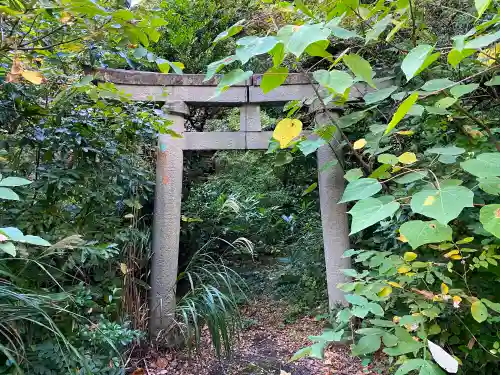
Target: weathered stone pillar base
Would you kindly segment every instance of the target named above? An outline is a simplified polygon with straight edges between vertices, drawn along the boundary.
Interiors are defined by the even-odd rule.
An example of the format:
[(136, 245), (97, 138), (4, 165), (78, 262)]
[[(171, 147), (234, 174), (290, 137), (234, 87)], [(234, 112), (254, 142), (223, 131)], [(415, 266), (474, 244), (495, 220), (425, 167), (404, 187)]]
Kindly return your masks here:
[[(183, 139), (173, 138), (168, 135), (160, 135), (159, 139), (157, 159), (155, 201), (153, 236), (153, 255), (151, 265), (150, 318), (149, 327), (152, 338), (172, 328), (176, 299), (176, 286), (178, 266), (181, 208), (183, 172)], [(170, 103), (168, 109), (169, 113), (168, 118), (173, 122), (171, 129), (181, 134), (184, 132), (184, 116), (187, 112), (187, 106), (182, 102)]]
[[(322, 222), (323, 236), (329, 300), (329, 305), (332, 309), (337, 303), (345, 303), (344, 292), (336, 288), (338, 283), (346, 282), (348, 280), (341, 270), (350, 268), (350, 258), (342, 258), (342, 254), (349, 248), (349, 235), (348, 220), (346, 212), (346, 205), (337, 203), (340, 199), (343, 193), (344, 187), (344, 180), (342, 166), (338, 164), (319, 173), (318, 179), (319, 183), (320, 202)], [(324, 145), (317, 150), (318, 169), (320, 169), (324, 164), (336, 159), (335, 153), (328, 145)]]

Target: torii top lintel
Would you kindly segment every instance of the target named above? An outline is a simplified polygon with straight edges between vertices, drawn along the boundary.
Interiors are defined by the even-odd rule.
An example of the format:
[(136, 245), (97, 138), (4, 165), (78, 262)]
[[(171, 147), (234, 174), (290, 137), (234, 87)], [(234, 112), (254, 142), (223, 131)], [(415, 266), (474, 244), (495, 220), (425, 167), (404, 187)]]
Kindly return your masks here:
[[(172, 102), (181, 101), (192, 105), (215, 106), (219, 105), (228, 106), (240, 106), (244, 104), (282, 104), (292, 100), (298, 100), (315, 95), (313, 87), (314, 82), (308, 74), (295, 73), (289, 74), (285, 82), (279, 87), (265, 94), (260, 87), (263, 75), (255, 74), (246, 81), (232, 86), (218, 96), (214, 95), (221, 76), (216, 76), (208, 81), (204, 81), (205, 76), (200, 74), (165, 74), (161, 73), (116, 69), (99, 69), (95, 70), (98, 79), (113, 83), (130, 95), (132, 100), (141, 101), (149, 101)], [(355, 84), (348, 99), (353, 100), (361, 98), (367, 91), (367, 86), (363, 84)]]

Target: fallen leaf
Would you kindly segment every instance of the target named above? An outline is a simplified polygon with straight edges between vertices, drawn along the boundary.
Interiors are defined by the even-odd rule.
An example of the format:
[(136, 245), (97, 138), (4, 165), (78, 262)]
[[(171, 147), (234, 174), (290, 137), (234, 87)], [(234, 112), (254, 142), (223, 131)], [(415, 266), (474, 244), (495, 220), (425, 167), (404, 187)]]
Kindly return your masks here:
[(164, 369), (168, 366), (168, 360), (162, 357), (160, 357), (156, 360), (156, 364), (157, 368)]

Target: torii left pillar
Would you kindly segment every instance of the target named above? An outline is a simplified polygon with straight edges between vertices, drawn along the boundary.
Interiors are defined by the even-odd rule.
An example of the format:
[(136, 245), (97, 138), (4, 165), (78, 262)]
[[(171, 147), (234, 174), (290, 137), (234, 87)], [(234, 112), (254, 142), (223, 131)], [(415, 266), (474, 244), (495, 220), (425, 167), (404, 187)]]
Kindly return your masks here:
[[(174, 321), (176, 288), (178, 267), (183, 173), (183, 138), (176, 138), (163, 134), (159, 138), (157, 154), (156, 179), (156, 190), (153, 233), (153, 260), (151, 273), (155, 278), (151, 280), (150, 303), (151, 309), (149, 326), (151, 335), (155, 336), (161, 333), (163, 329), (172, 327)], [(168, 119), (172, 121), (171, 129), (180, 135), (184, 134), (184, 127), (185, 119), (188, 114), (188, 106), (183, 102), (171, 102), (166, 109), (168, 113)]]

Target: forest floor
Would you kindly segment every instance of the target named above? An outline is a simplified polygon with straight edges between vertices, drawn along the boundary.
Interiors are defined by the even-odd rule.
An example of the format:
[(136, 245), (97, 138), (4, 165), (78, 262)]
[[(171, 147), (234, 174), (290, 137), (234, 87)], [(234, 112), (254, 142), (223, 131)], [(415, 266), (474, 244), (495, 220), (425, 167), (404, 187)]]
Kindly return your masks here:
[(324, 360), (304, 358), (292, 363), (288, 362), (296, 351), (310, 344), (306, 337), (310, 335), (320, 334), (323, 324), (311, 317), (303, 317), (291, 323), (284, 324), (283, 320), (289, 309), (287, 302), (273, 300), (266, 297), (260, 297), (250, 302), (242, 308), (241, 312), (243, 321), (246, 328), (240, 332), (239, 341), (235, 344), (232, 358), (218, 360), (212, 353), (208, 337), (204, 338), (201, 353), (190, 358), (185, 351), (158, 351), (152, 349), (142, 355), (140, 359), (136, 361), (136, 367), (141, 369), (133, 373), (137, 375), (294, 375), (347, 375), (380, 374), (384, 372), (371, 367), (364, 367), (359, 359), (351, 357), (349, 348), (345, 346), (332, 346), (326, 350)]

